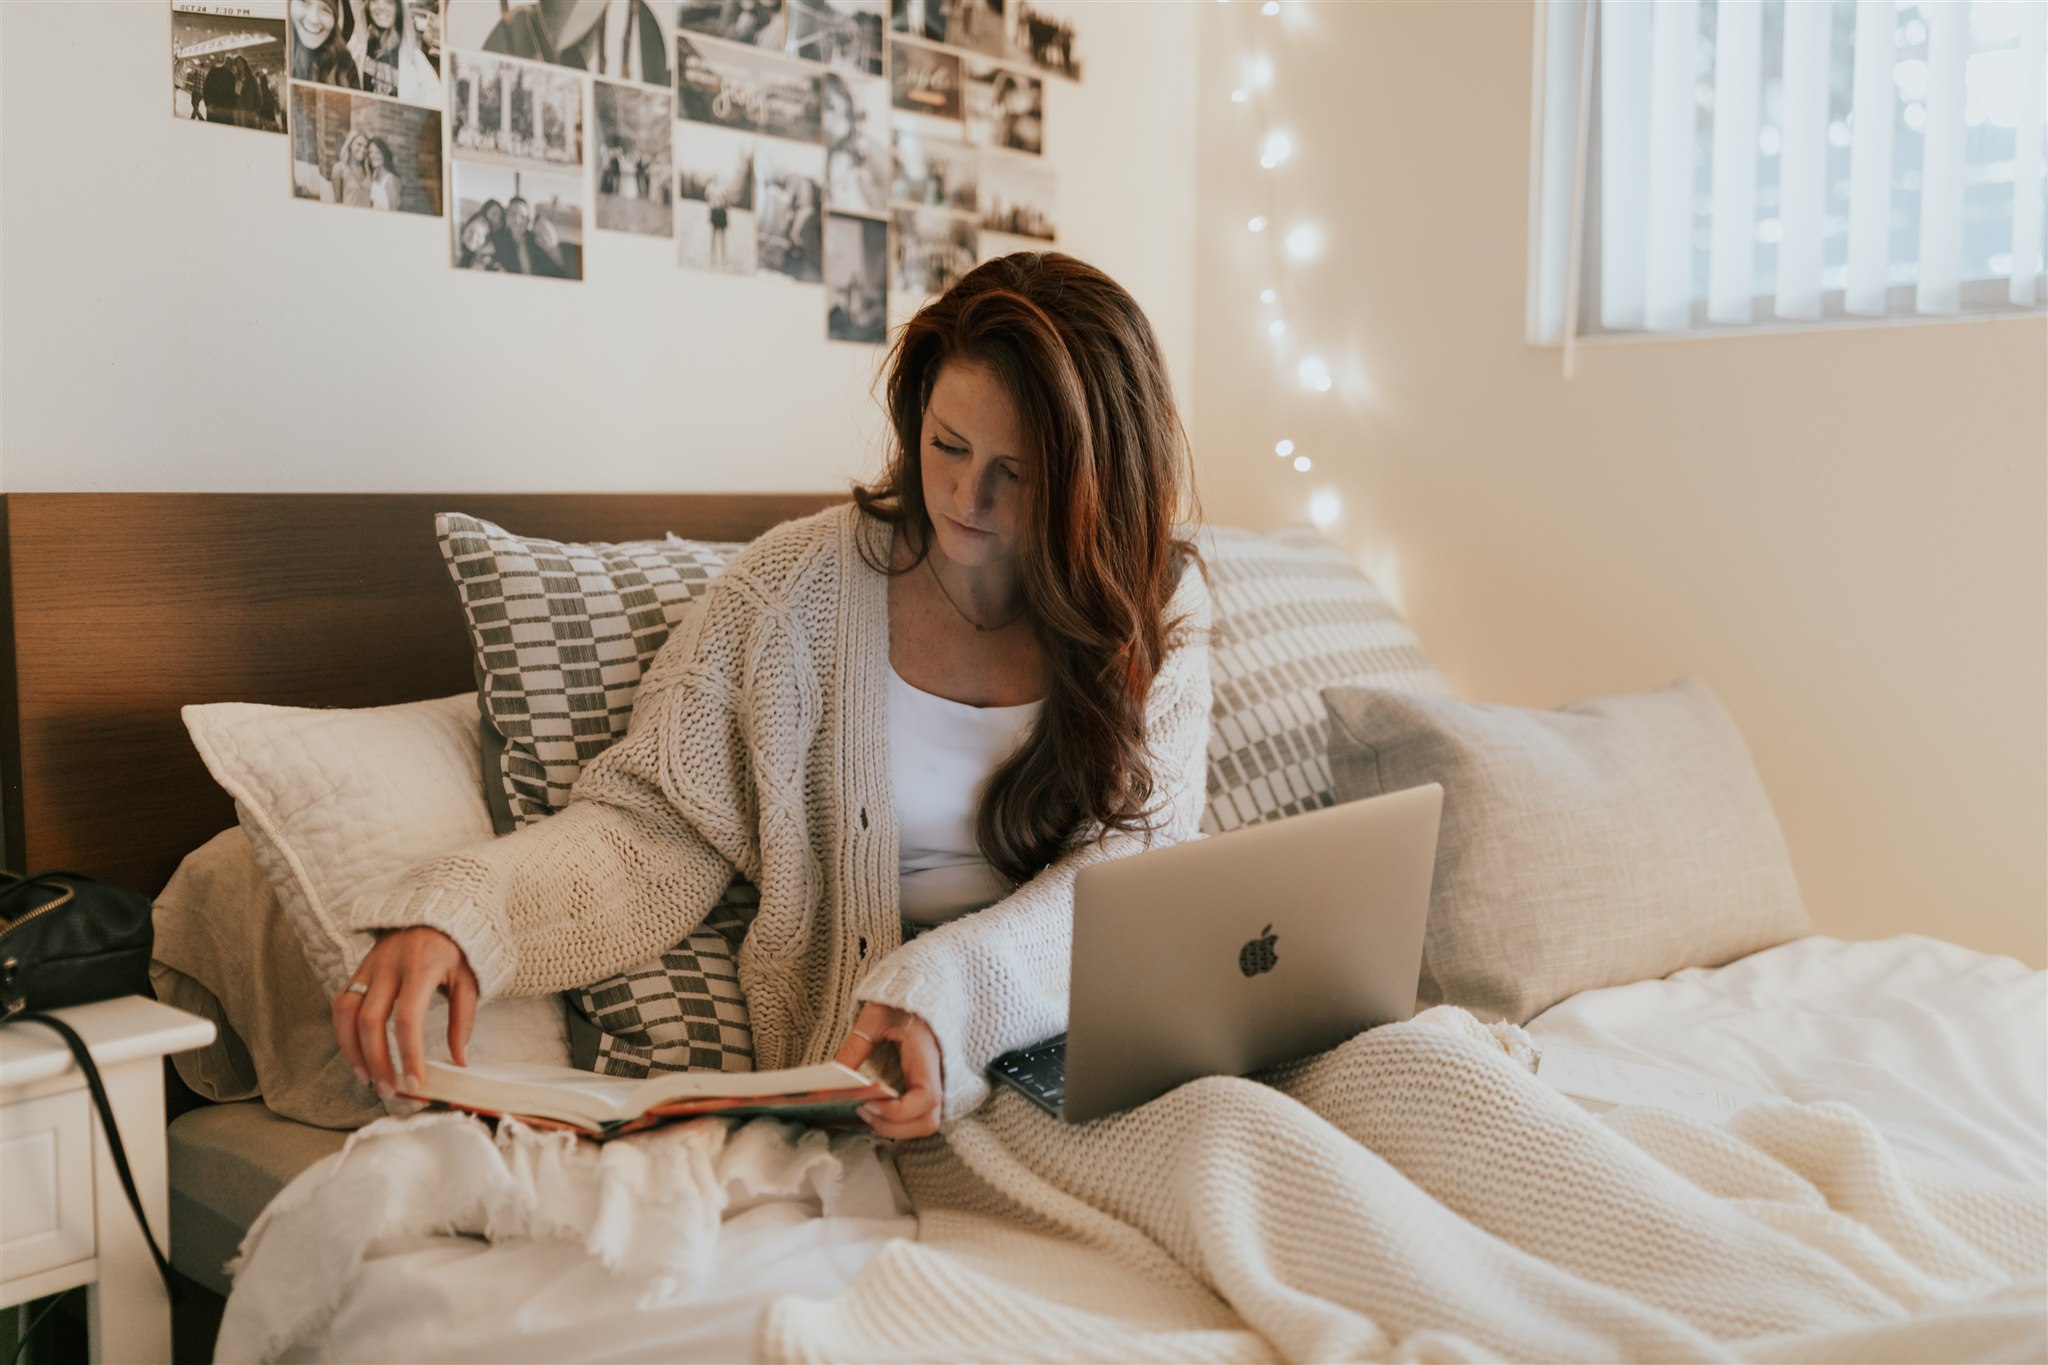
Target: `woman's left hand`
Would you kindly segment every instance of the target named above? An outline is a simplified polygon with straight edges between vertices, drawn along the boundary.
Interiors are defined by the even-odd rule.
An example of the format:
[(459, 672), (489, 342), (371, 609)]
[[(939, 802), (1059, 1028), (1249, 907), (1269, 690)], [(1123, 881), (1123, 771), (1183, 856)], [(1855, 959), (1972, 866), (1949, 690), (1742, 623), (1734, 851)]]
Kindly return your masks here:
[(857, 1069), (869, 1057), (876, 1043), (887, 1040), (897, 1044), (904, 1080), (904, 1092), (895, 1099), (870, 1102), (859, 1109), (859, 1116), (884, 1138), (904, 1139), (928, 1136), (938, 1131), (942, 1097), (942, 1061), (937, 1041), (929, 1026), (919, 1016), (870, 1001), (862, 1006), (851, 1033), (834, 1059), (840, 1064)]

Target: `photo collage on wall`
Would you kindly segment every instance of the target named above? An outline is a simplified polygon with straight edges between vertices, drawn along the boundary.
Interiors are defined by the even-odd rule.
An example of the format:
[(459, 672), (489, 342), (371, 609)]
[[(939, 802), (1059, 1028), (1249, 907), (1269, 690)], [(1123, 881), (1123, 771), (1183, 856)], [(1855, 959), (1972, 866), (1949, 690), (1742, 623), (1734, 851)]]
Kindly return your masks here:
[(885, 339), (889, 293), (913, 301), (947, 288), (979, 260), (1056, 241), (1055, 178), (1045, 162), (1044, 76), (1080, 79), (1073, 27), (1021, 0), (170, 0), (173, 115), (286, 135), (293, 197), (311, 202), (448, 218), (451, 264), (464, 271), (581, 281), (593, 231), (674, 238), (680, 268), (819, 286), (828, 339), (876, 345)]

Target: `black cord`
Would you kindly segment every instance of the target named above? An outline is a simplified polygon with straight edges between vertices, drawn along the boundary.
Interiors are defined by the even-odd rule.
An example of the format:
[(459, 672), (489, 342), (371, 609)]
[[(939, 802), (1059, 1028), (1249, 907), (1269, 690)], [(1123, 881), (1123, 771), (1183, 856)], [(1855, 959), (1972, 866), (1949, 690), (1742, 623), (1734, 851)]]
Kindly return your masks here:
[(30, 1320), (27, 1326), (22, 1332), (10, 1361), (10, 1365), (19, 1365), (23, 1354), (36, 1332), (51, 1312), (57, 1308), (65, 1296), (74, 1291), (66, 1290), (57, 1294), (38, 1312)]

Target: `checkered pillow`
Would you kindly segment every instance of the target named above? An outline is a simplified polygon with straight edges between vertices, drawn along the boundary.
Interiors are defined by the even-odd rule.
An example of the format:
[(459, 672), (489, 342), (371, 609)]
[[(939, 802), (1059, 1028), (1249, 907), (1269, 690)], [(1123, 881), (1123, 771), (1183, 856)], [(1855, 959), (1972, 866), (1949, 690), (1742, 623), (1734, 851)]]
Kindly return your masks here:
[(447, 512), (436, 517), (437, 540), (459, 591), (471, 639), (484, 727), (484, 783), (496, 829), (501, 835), (562, 808), (583, 766), (624, 734), (643, 671), (689, 603), (701, 595), (739, 545), (678, 540), (577, 544), (516, 536), (485, 520)]
[(1337, 684), (1368, 684), (1427, 695), (1451, 695), (1414, 635), (1364, 573), (1338, 548), (1305, 526), (1264, 534), (1213, 526), (1200, 531), (1198, 540), (1210, 572), (1215, 623), (1211, 661), (1213, 704), (1208, 756), (1208, 801), (1202, 828), (1211, 834), (1335, 804), (1326, 748), (1327, 717), (1320, 690)]
[[(498, 834), (507, 833), (561, 810), (582, 768), (625, 733), (643, 672), (678, 620), (741, 546), (677, 539), (620, 543), (571, 544), (514, 535), (489, 522), (450, 512), (436, 517), (437, 539), (460, 594), (472, 644), (483, 722), (483, 783)], [(746, 881), (737, 880), (699, 928), (655, 961), (565, 996), (584, 1029), (572, 1025), (572, 1039), (594, 1037), (594, 1046), (574, 1046), (577, 1063), (614, 1075), (637, 1076), (671, 1069), (752, 1070), (750, 1019), (737, 976), (737, 951), (759, 899)]]
[(720, 903), (697, 929), (657, 960), (566, 995), (572, 1008), (592, 1026), (593, 1048), (576, 1048), (578, 1063), (604, 1074), (640, 1079), (656, 1072), (695, 1070), (751, 1071), (753, 1067), (750, 1016), (737, 976), (736, 953), (758, 906), (758, 890), (737, 878)]

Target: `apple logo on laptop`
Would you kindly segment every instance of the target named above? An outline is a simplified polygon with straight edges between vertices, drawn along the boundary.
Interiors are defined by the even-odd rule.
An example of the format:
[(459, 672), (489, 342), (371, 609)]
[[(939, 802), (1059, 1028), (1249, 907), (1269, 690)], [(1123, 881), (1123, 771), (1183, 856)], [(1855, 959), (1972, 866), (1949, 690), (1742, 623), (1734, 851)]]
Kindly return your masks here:
[(1249, 978), (1273, 970), (1277, 963), (1276, 943), (1278, 936), (1272, 933), (1272, 927), (1269, 923), (1262, 931), (1262, 936), (1246, 943), (1240, 951), (1239, 966), (1242, 974)]

